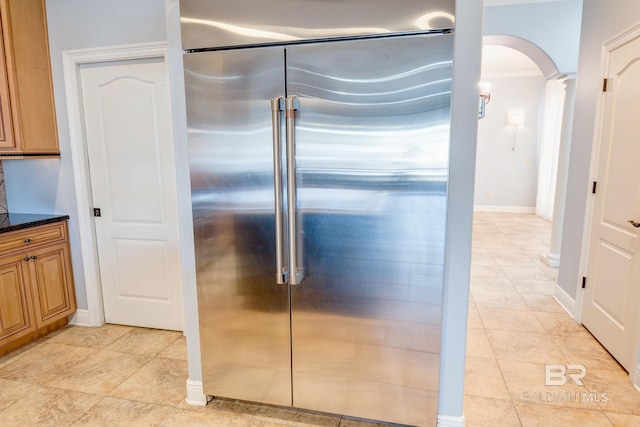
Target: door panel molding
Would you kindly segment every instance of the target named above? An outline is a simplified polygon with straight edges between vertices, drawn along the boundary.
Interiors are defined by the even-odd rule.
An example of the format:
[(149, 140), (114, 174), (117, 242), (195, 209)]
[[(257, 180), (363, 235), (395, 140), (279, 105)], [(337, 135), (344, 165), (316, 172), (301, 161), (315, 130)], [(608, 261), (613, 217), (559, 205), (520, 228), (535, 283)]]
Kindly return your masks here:
[(167, 42), (152, 42), (136, 44), (112, 46), (98, 48), (63, 51), (63, 62), (66, 102), (68, 113), (69, 132), (74, 179), (81, 250), (83, 257), (83, 266), (88, 308), (87, 313), (83, 312), (82, 319), (73, 317), (72, 323), (87, 325), (87, 315), (88, 313), (88, 326), (100, 326), (105, 323), (96, 240), (94, 232), (93, 218), (91, 214), (92, 202), (87, 150), (83, 127), (82, 95), (80, 91), (80, 66), (84, 64), (135, 59), (162, 58), (167, 65)]

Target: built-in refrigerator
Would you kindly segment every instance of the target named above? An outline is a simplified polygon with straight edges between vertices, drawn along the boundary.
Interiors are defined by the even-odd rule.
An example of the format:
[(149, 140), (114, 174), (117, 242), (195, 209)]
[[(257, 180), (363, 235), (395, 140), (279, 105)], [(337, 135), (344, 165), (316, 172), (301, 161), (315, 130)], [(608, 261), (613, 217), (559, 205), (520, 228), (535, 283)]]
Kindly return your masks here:
[(187, 113), (204, 393), (213, 396), (287, 406), (403, 424), (435, 426), (437, 415), (450, 122), (453, 26), (453, 1), (378, 1), (284, 0), (267, 3), (239, 0), (231, 3), (181, 0)]

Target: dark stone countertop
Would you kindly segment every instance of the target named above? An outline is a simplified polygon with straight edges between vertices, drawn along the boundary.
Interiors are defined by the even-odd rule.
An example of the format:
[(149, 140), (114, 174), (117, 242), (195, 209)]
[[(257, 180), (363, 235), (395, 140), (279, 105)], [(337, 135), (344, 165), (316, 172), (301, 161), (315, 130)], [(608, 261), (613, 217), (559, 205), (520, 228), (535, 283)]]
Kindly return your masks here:
[(0, 214), (0, 233), (24, 229), (37, 226), (63, 221), (69, 219), (69, 215), (47, 214), (34, 214), (12, 213)]

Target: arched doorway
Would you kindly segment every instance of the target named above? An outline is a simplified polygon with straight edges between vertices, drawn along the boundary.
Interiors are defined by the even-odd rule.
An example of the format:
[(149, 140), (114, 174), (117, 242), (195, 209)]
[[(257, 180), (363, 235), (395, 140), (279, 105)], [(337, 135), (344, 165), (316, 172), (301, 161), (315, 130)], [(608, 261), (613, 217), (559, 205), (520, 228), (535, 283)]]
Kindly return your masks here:
[[(558, 267), (568, 163), (568, 152), (573, 108), (575, 81), (571, 76), (561, 75), (553, 61), (542, 49), (527, 40), (513, 36), (493, 35), (484, 37), (482, 80), (491, 84), (491, 105), (487, 107), (485, 119), (479, 123), (475, 204), (477, 210), (511, 212), (533, 212), (553, 223), (549, 248), (541, 254), (549, 266)], [(514, 113), (525, 120), (520, 126), (513, 126), (507, 118)]]

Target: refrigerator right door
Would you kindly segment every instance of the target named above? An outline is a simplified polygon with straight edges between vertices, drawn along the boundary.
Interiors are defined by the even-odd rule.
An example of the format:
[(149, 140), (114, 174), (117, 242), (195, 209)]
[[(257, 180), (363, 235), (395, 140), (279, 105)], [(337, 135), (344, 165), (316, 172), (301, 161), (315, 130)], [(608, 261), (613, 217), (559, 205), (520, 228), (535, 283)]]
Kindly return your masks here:
[(295, 116), (298, 240), (305, 277), (301, 284), (292, 286), (292, 377), (294, 406), (358, 417), (422, 426), (436, 424), (437, 414), (450, 123), (452, 35), (422, 35), (292, 46), (286, 49), (287, 96), (297, 96), (300, 104)]

